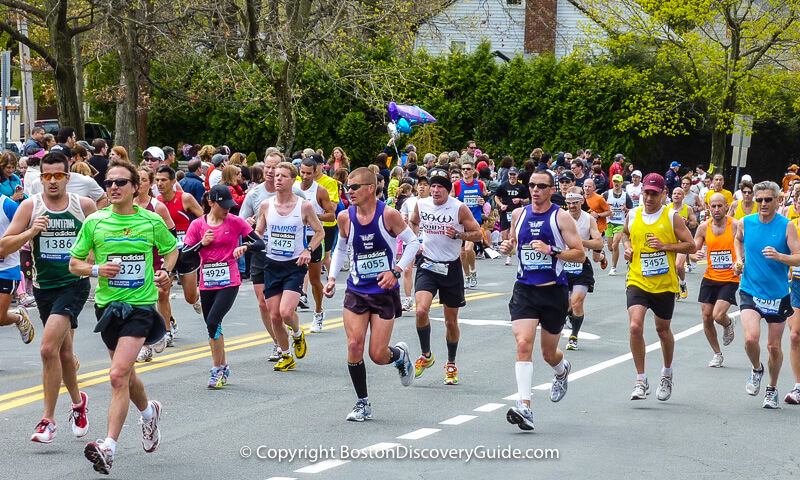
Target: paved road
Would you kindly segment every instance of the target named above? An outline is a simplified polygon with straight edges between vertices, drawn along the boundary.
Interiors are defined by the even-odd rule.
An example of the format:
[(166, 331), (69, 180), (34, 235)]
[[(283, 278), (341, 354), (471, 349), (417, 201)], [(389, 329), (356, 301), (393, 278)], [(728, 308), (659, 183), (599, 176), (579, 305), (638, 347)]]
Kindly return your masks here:
[[(204, 324), (180, 296), (173, 303), (181, 329), (175, 346), (138, 369), (151, 397), (163, 402), (162, 443), (157, 452), (146, 455), (140, 447), (140, 431), (133, 406), (119, 443), (111, 478), (347, 479), (367, 476), (371, 478), (494, 478), (501, 472), (521, 476), (557, 475), (563, 478), (715, 478), (787, 477), (800, 471), (795, 443), (800, 407), (781, 404), (782, 410), (770, 411), (760, 408), (763, 396), (750, 397), (743, 390), (750, 369), (743, 351), (741, 327), (733, 344), (725, 349), (725, 368), (707, 368), (712, 353), (702, 333), (696, 296), (702, 273), (689, 274), (690, 298), (677, 304), (673, 330), (679, 337), (675, 350), (675, 390), (669, 402), (628, 400), (636, 376), (629, 353), (623, 276), (599, 278), (596, 292), (588, 297), (585, 327), (579, 351), (566, 353), (574, 368), (568, 394), (562, 402), (551, 404), (547, 391), (553, 372), (534, 350), (534, 433), (525, 433), (505, 421), (505, 410), (513, 404), (515, 347), (506, 310), (515, 271), (498, 260), (479, 261), (479, 287), (468, 291), (468, 304), (462, 311), (458, 386), (443, 386), (446, 353), (441, 308), (434, 309), (432, 344), (438, 363), (407, 388), (403, 388), (393, 367), (368, 364), (368, 381), (375, 420), (359, 424), (343, 420), (356, 401), (346, 366), (346, 346), (341, 320), (342, 288), (326, 305), (329, 319), (323, 333), (309, 336), (309, 352), (293, 372), (274, 372), (266, 358), (273, 347), (260, 322), (251, 284), (243, 285), (233, 312), (223, 322), (232, 374), (228, 387), (214, 392), (206, 388), (210, 359)], [(41, 368), (37, 341), (23, 346), (14, 327), (0, 328), (0, 448), (6, 452), (3, 477), (16, 479), (67, 478), (97, 478), (82, 453), (86, 441), (104, 436), (110, 391), (107, 374), (109, 362), (100, 337), (91, 331), (94, 319), (91, 303), (81, 316), (75, 343), (80, 362), (79, 381), (89, 396), (90, 433), (84, 439), (73, 438), (68, 421), (68, 395), (59, 397), (57, 438), (52, 445), (33, 444), (28, 439), (41, 415)], [(647, 370), (653, 385), (660, 378), (661, 356), (652, 321), (646, 324)], [(412, 314), (396, 320), (393, 341), (406, 340), (416, 355), (420, 354)], [(780, 399), (794, 382), (788, 365), (788, 331), (784, 339), (785, 362), (779, 386)], [(301, 323), (309, 324), (312, 313), (301, 313)], [(508, 458), (514, 451), (535, 458)], [(293, 460), (273, 458), (293, 454)]]

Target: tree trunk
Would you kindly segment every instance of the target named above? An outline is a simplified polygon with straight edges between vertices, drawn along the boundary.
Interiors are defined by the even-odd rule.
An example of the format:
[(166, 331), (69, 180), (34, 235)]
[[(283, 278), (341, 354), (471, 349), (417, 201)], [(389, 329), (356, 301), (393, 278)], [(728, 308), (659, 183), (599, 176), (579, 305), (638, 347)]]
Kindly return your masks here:
[(278, 119), (278, 136), (276, 144), (279, 149), (281, 149), (286, 156), (291, 156), (296, 134), (296, 120), (293, 102), (293, 87), (295, 78), (296, 66), (293, 59), (287, 58), (283, 63), (280, 74), (274, 85), (276, 93), (276, 103)]
[(48, 23), (49, 37), (53, 56), (57, 63), (54, 67), (54, 83), (59, 122), (61, 126), (70, 126), (74, 128), (78, 139), (84, 138), (84, 125), (82, 115), (81, 106), (78, 100), (72, 40), (70, 36), (70, 28), (67, 21), (67, 0), (45, 0), (45, 6), (48, 11), (53, 13), (53, 20)]
[[(82, 112), (84, 108), (84, 99), (83, 95), (84, 87), (83, 69), (82, 60), (82, 48), (79, 34), (72, 37), (73, 45), (75, 66), (76, 90), (77, 100)], [(78, 20), (74, 18), (73, 25), (78, 28)]]
[(120, 62), (120, 75), (119, 92), (117, 99), (115, 144), (125, 148), (132, 163), (138, 163), (138, 132), (137, 128), (138, 82), (135, 65), (135, 29), (127, 17), (131, 12), (131, 6), (124, 0), (115, 10), (115, 18), (110, 21), (118, 41), (118, 50)]
[(727, 155), (728, 141), (728, 133), (731, 129), (733, 116), (736, 112), (737, 104), (737, 99), (736, 92), (737, 84), (735, 81), (731, 81), (726, 89), (724, 97), (712, 131), (712, 147), (710, 163), (714, 165), (715, 171), (723, 172)]

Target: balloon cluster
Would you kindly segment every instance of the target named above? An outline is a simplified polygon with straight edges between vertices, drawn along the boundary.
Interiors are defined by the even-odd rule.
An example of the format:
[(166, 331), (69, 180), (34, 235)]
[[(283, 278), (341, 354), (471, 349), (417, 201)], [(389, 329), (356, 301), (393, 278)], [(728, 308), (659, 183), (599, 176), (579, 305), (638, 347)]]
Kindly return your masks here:
[(394, 102), (390, 102), (387, 108), (390, 120), (390, 124), (387, 124), (387, 129), (389, 133), (393, 138), (398, 139), (403, 134), (411, 134), (413, 125), (422, 124), (433, 123), (437, 121), (432, 115), (417, 106), (399, 105)]

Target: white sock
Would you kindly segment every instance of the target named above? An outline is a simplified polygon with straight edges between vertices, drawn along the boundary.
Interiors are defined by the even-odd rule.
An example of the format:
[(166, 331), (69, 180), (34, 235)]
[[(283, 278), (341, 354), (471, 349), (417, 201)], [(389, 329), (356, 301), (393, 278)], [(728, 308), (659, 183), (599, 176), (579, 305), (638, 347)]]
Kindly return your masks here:
[(289, 355), (289, 351), (290, 352), (287, 348), (287, 350), (282, 350), (282, 354), (287, 355)]
[(662, 370), (662, 376), (667, 377), (672, 377), (672, 368), (663, 367)]
[(800, 389), (800, 383), (796, 383), (795, 385), (795, 389)]
[(302, 336), (302, 331), (294, 332), (293, 330), (293, 338), (300, 338), (301, 334)]
[(152, 405), (152, 403), (148, 402), (148, 405), (146, 409), (140, 412), (141, 414), (142, 419), (146, 422), (150, 421), (153, 417), (154, 415), (154, 409)]
[(515, 363), (515, 370), (518, 389), (518, 401), (531, 400), (532, 382), (533, 367), (532, 362), (518, 362)]
[(680, 285), (681, 286), (686, 286), (686, 282), (685, 280), (681, 280), (679, 281)]
[(646, 374), (637, 374), (637, 381), (647, 382), (647, 378)]
[(564, 360), (562, 357), (562, 361), (557, 364), (558, 365), (552, 367), (554, 370), (557, 376), (561, 376), (565, 373), (566, 365)]
[(118, 442), (108, 436), (103, 443), (107, 447), (111, 450), (112, 454), (114, 454), (116, 449), (117, 443)]

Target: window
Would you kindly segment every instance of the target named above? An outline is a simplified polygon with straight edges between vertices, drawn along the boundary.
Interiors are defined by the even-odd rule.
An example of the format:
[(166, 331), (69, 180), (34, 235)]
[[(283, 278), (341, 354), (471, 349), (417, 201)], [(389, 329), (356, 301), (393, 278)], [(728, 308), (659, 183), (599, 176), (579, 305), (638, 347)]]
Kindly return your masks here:
[(451, 41), (451, 51), (454, 52), (462, 52), (466, 51), (466, 42), (464, 41)]
[(506, 0), (506, 4), (509, 6), (521, 6), (522, 4), (522, 0)]

